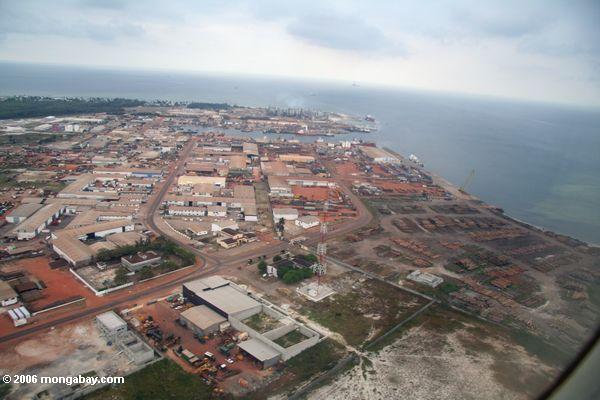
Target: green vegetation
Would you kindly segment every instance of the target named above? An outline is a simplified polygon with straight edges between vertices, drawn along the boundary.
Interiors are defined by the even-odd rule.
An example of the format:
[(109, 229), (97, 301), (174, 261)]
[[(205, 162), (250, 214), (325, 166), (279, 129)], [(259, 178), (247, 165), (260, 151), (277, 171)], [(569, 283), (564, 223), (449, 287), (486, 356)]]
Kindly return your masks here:
[(7, 395), (8, 395), (11, 389), (11, 385), (3, 382), (0, 382), (0, 400), (5, 399)]
[(138, 106), (146, 104), (144, 101), (129, 99), (115, 98), (111, 99), (101, 98), (55, 98), (35, 96), (16, 96), (0, 99), (0, 119), (26, 118), (53, 115), (63, 115), (85, 113), (96, 113), (100, 112), (115, 113), (122, 113), (124, 108)]
[(248, 394), (243, 398), (254, 400), (263, 399), (283, 393), (292, 389), (316, 375), (329, 370), (333, 368), (337, 363), (346, 353), (343, 347), (330, 339), (327, 339), (308, 349), (287, 361), (287, 370), (288, 374), (278, 380), (272, 382), (267, 386), (255, 392)]
[(388, 331), (423, 305), (422, 301), (415, 296), (403, 292), (382, 282), (371, 280), (367, 280), (359, 288), (345, 293), (340, 293), (316, 303), (309, 301), (304, 302), (302, 312), (307, 314), (309, 318), (330, 329), (341, 334), (350, 345), (359, 346), (368, 338), (372, 340)]
[(129, 282), (128, 270), (124, 267), (120, 267), (116, 272), (114, 279), (114, 285), (119, 286)]
[(299, 254), (294, 257), (296, 258), (303, 259), (308, 261), (312, 263), (316, 263), (318, 260), (317, 256), (311, 253), (307, 254)]
[(214, 110), (226, 110), (232, 108), (232, 106), (226, 103), (217, 103), (197, 102), (193, 102), (189, 104), (188, 104), (187, 108), (193, 109)]
[(263, 260), (261, 260), (257, 265), (257, 267), (259, 271), (260, 274), (265, 274), (267, 271), (267, 263)]
[(107, 399), (118, 400), (135, 400), (142, 399), (165, 400), (169, 399), (188, 400), (199, 400), (212, 398), (212, 390), (197, 375), (189, 374), (171, 360), (164, 359), (126, 377), (125, 382), (119, 386), (103, 388), (84, 397), (85, 400), (103, 400)]
[(287, 284), (291, 284), (299, 282), (305, 279), (313, 276), (313, 271), (309, 268), (300, 268), (296, 269), (291, 269), (286, 272), (281, 276), (278, 270), (278, 276), (280, 276), (282, 281)]
[(151, 278), (154, 276), (154, 273), (151, 267), (149, 266), (145, 266), (140, 270), (139, 275), (140, 280), (143, 280)]
[(246, 325), (258, 332), (263, 333), (278, 327), (282, 324), (276, 319), (272, 317), (265, 313), (261, 312), (262, 313), (255, 314), (243, 321)]
[[(177, 245), (167, 239), (161, 237), (153, 241), (127, 246), (121, 246), (112, 250), (101, 250), (96, 257), (97, 260), (103, 262), (117, 260), (124, 256), (146, 251), (155, 251), (165, 256), (173, 256), (179, 259), (180, 263), (179, 267), (184, 267), (195, 263), (195, 255), (190, 251)], [(171, 271), (176, 264), (172, 261), (167, 260), (160, 266)]]
[(334, 367), (339, 359), (343, 357), (343, 351), (341, 347), (331, 340), (327, 339), (308, 349), (296, 356), (290, 359), (287, 363), (292, 373), (294, 373), (296, 379), (299, 383), (306, 380), (316, 373), (326, 371)]
[(438, 288), (445, 294), (449, 294), (456, 291), (460, 289), (461, 288), (457, 285), (453, 283), (449, 282), (445, 282)]
[(285, 348), (292, 346), (303, 341), (308, 338), (297, 330), (294, 330), (274, 340), (275, 343)]
[(277, 267), (277, 277), (285, 283), (290, 284), (296, 283), (305, 279), (313, 276), (313, 271), (309, 268), (297, 268), (293, 262), (289, 260), (282, 261), (281, 257), (277, 255), (273, 259), (274, 262), (278, 262)]
[(275, 226), (275, 230), (281, 233), (282, 235), (285, 229), (285, 222), (284, 218), (280, 218), (276, 225)]

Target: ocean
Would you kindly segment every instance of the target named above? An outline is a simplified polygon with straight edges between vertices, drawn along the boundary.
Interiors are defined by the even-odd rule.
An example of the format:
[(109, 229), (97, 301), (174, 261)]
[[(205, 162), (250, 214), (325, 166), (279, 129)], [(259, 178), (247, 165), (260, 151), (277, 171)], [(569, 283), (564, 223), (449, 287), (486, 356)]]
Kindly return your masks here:
[(373, 133), (348, 135), (377, 142), (404, 155), (416, 154), (428, 169), (461, 186), (473, 168), (476, 173), (467, 190), (487, 202), (503, 208), (508, 215), (536, 226), (571, 236), (595, 244), (600, 244), (600, 110), (495, 99), (491, 98), (315, 81), (304, 81), (279, 78), (227, 76), (204, 74), (119, 70), (26, 64), (0, 63), (0, 95), (31, 95), (134, 98), (220, 102), (249, 106), (299, 107), (358, 115), (369, 114), (376, 118), (379, 129)]

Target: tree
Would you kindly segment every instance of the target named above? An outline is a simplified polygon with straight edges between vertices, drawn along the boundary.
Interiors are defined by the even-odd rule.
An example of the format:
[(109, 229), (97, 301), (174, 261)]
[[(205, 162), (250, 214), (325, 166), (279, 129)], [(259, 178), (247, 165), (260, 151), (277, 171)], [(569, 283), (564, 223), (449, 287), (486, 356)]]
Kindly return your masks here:
[(128, 282), (129, 280), (128, 274), (128, 270), (124, 267), (120, 267), (116, 272), (114, 279), (113, 278), (114, 283), (118, 286), (122, 285)]
[(285, 222), (284, 218), (280, 218), (275, 227), (277, 232), (283, 233), (285, 229)]
[(306, 254), (308, 255), (304, 255), (304, 259), (313, 263), (316, 263), (318, 260), (317, 256), (313, 254)]
[(142, 280), (151, 278), (155, 275), (154, 274), (150, 266), (144, 266), (140, 271), (140, 276), (139, 274), (140, 280)]
[(263, 260), (262, 260), (258, 263), (257, 267), (260, 273), (262, 274), (266, 273), (267, 267), (267, 263)]
[(273, 258), (273, 262), (277, 262), (282, 260), (282, 257), (279, 255), (275, 255)]

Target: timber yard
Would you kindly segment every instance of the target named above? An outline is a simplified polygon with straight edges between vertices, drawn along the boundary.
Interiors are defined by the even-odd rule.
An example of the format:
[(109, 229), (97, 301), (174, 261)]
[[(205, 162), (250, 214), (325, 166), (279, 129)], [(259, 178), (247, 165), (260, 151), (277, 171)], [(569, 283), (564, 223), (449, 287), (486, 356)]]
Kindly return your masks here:
[(251, 108), (205, 103), (178, 104), (146, 103), (125, 108), (121, 112), (0, 120), (0, 238), (0, 369), (3, 374), (126, 376), (120, 385), (10, 384), (7, 398), (61, 399), (72, 398), (126, 398), (129, 384), (148, 399), (153, 396), (151, 381), (165, 375), (164, 390), (196, 389), (197, 398), (355, 398), (382, 397), (449, 398), (525, 398), (539, 394), (557, 375), (579, 344), (594, 331), (600, 309), (599, 249), (572, 238), (533, 227), (513, 219), (468, 193), (469, 178), (460, 188), (427, 171), (415, 156), (405, 157), (371, 143), (368, 133), (377, 127), (373, 118), (294, 109)]

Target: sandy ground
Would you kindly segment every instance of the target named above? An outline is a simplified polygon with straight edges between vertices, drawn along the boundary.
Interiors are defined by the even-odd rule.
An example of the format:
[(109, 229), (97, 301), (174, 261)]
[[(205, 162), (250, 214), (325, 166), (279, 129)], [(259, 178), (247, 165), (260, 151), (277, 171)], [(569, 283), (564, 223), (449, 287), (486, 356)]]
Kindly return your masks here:
[(419, 327), (414, 327), (409, 330), (394, 344), (376, 354), (366, 355), (371, 362), (361, 359), (361, 363), (330, 384), (317, 390), (309, 395), (309, 399), (328, 399), (332, 400), (405, 398), (410, 399), (523, 399), (531, 398), (547, 383), (553, 371), (525, 352), (522, 348), (511, 345), (500, 338), (478, 338), (466, 329), (461, 329), (444, 335)]
[[(0, 352), (0, 358), (2, 362), (0, 368), (2, 374), (35, 374), (39, 376), (75, 376), (95, 370), (99, 376), (122, 376), (133, 367), (125, 355), (121, 354), (115, 346), (108, 346), (105, 340), (99, 334), (92, 321), (79, 323), (52, 330), (46, 334), (40, 335), (22, 342), (13, 347)], [(31, 398), (36, 393), (51, 385), (29, 384), (23, 385), (13, 385), (13, 391), (8, 398), (13, 399)]]

